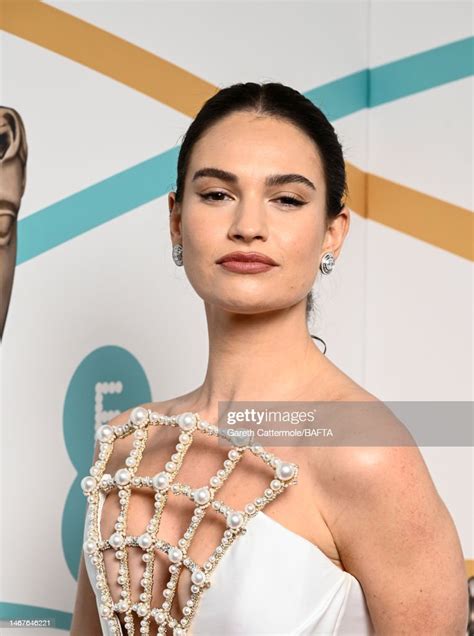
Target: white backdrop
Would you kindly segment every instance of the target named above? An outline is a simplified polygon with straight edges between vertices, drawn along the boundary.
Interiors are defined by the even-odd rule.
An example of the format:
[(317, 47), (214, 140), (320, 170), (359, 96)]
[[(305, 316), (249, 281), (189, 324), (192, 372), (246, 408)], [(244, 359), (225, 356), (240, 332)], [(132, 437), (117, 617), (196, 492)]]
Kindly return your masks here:
[[(17, 109), (25, 124), (29, 148), (27, 185), (19, 216), (18, 255), (13, 290), (2, 346), (1, 618), (53, 617), (58, 628), (68, 630), (74, 601), (85, 502), (78, 483), (91, 461), (94, 428), (116, 413), (144, 401), (165, 399), (186, 392), (202, 381), (208, 356), (203, 305), (171, 258), (166, 193), (175, 188), (175, 160), (181, 138), (190, 122), (193, 91), (225, 86), (238, 81), (282, 81), (309, 95), (330, 116), (340, 137), (348, 164), (394, 183), (402, 215), (410, 189), (440, 201), (447, 244), (432, 242), (426, 223), (414, 233), (398, 230), (396, 214), (382, 224), (369, 181), (354, 201), (351, 229), (336, 269), (317, 290), (318, 320), (312, 331), (326, 340), (329, 357), (349, 375), (382, 400), (473, 401), (473, 316), (472, 253), (464, 253), (455, 223), (472, 208), (472, 69), (466, 72), (465, 43), (472, 43), (472, 5), (468, 2), (289, 2), (82, 2), (24, 2), (22, 11), (4, 8), (1, 36), (1, 104)], [(470, 574), (474, 556), (472, 514), (473, 448), (422, 448), (436, 486), (456, 522)], [(357, 95), (338, 89), (344, 78), (364, 71), (368, 98), (358, 107)], [(157, 195), (139, 202), (144, 186), (132, 169), (140, 165), (148, 182), (156, 173)], [(136, 46), (168, 65), (168, 75), (153, 65), (134, 64)], [(120, 211), (131, 187), (139, 203)], [(99, 42), (96, 69), (89, 43)], [(191, 88), (183, 81), (182, 69), (193, 75)], [(117, 36), (112, 55), (107, 33)], [(148, 174), (143, 161), (156, 161)], [(415, 205), (408, 216), (416, 219), (419, 209)], [(355, 205), (359, 199), (367, 202), (366, 210)], [(398, 80), (392, 74), (402, 60)], [(376, 89), (386, 96), (377, 104)], [(39, 9), (43, 21), (32, 18)]]

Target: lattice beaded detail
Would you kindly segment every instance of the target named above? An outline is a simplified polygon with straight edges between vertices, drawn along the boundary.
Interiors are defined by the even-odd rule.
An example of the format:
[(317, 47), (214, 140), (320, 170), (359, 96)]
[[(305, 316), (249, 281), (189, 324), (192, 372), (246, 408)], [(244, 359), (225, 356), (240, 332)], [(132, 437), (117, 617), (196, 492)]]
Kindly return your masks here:
[[(298, 465), (282, 460), (259, 445), (252, 444), (249, 437), (229, 437), (226, 432), (200, 418), (199, 413), (186, 412), (179, 415), (168, 416), (137, 406), (131, 413), (128, 422), (119, 426), (102, 425), (95, 434), (100, 444), (98, 459), (81, 482), (82, 489), (88, 500), (89, 530), (83, 546), (85, 558), (89, 558), (96, 570), (96, 584), (101, 596), (100, 615), (108, 621), (112, 634), (121, 634), (121, 628), (117, 613), (123, 613), (126, 633), (134, 635), (133, 611), (141, 618), (139, 634), (149, 634), (151, 620), (158, 624), (157, 633), (165, 635), (170, 627), (174, 636), (186, 636), (202, 595), (211, 583), (211, 575), (222, 557), (237, 538), (245, 533), (248, 520), (291, 485), (297, 483)], [(261, 496), (246, 504), (243, 510), (236, 510), (214, 496), (233, 471), (246, 450), (258, 456), (274, 470), (274, 478)], [(239, 447), (230, 449), (222, 467), (209, 480), (209, 484), (194, 488), (175, 479), (196, 432), (223, 437)], [(180, 431), (176, 451), (165, 464), (164, 469), (153, 476), (135, 476), (148, 438), (149, 425), (165, 425), (178, 427)], [(187, 496), (195, 505), (190, 524), (176, 546), (157, 537), (162, 513), (170, 492)], [(186, 554), (193, 537), (209, 506), (225, 516), (226, 524), (220, 543), (201, 566)], [(155, 512), (141, 535), (131, 536), (126, 533), (128, 511), (132, 488), (149, 487), (155, 490)], [(99, 510), (100, 497), (117, 488), (120, 510), (113, 534), (107, 539), (101, 540)], [(170, 562), (169, 571), (171, 576), (163, 593), (165, 599), (160, 607), (151, 607), (153, 582), (154, 552), (158, 550), (166, 554)], [(131, 595), (127, 547), (142, 547), (144, 567), (141, 583), (143, 590), (138, 600), (132, 600)], [(133, 447), (125, 461), (125, 467), (118, 469), (113, 476), (105, 472), (116, 439), (125, 437), (134, 434)], [(182, 567), (188, 568), (191, 574), (190, 597), (183, 609), (180, 621), (171, 615), (171, 609)], [(103, 552), (108, 549), (115, 549), (115, 556), (120, 561), (118, 581), (121, 588), (120, 600), (114, 604), (107, 582)]]

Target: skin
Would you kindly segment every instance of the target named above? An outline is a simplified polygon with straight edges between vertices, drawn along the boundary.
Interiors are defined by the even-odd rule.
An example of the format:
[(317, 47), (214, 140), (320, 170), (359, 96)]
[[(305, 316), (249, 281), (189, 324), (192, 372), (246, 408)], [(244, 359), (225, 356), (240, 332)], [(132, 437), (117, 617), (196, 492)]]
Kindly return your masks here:
[[(340, 370), (314, 344), (306, 328), (305, 299), (314, 282), (322, 254), (329, 249), (337, 259), (349, 228), (349, 211), (346, 207), (328, 226), (325, 217), (325, 185), (321, 162), (312, 140), (289, 122), (250, 113), (234, 113), (213, 126), (195, 146), (187, 172), (182, 205), (176, 204), (174, 192), (169, 194), (171, 242), (182, 243), (186, 275), (205, 305), (209, 339), (209, 360), (203, 385), (184, 395), (162, 402), (142, 405), (167, 414), (193, 410), (209, 421), (217, 421), (217, 405), (220, 400), (328, 400), (379, 401)], [(464, 636), (467, 622), (467, 589), (462, 551), (455, 526), (434, 485), (417, 446), (358, 447), (348, 446), (324, 447), (275, 447), (277, 456), (296, 457), (303, 474), (298, 488), (289, 488), (279, 502), (270, 502), (268, 515), (315, 544), (339, 567), (352, 573), (362, 585), (376, 634), (398, 636), (412, 634)], [(218, 257), (235, 250), (264, 252), (279, 264), (268, 272), (253, 275), (230, 273), (214, 262)], [(98, 633), (96, 604), (81, 562), (72, 634)], [(269, 174), (299, 173), (314, 183), (315, 189), (296, 183), (267, 187), (264, 180)], [(235, 174), (239, 180), (233, 183), (210, 176), (193, 180), (196, 170), (212, 166)], [(300, 207), (285, 206), (288, 195), (306, 202)], [(127, 422), (131, 409), (113, 419), (111, 425)], [(117, 467), (127, 454), (117, 450)], [(224, 193), (203, 199), (201, 195), (216, 191)]]

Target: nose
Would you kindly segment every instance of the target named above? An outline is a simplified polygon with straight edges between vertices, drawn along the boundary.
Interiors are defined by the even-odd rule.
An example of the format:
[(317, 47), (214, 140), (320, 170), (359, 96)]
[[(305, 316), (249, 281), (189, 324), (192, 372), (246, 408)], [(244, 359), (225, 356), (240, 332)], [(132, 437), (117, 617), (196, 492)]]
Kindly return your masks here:
[(246, 242), (250, 242), (256, 238), (263, 240), (267, 240), (268, 236), (268, 222), (265, 211), (261, 203), (256, 201), (256, 199), (250, 200), (241, 200), (235, 208), (235, 212), (228, 234), (231, 239), (242, 239)]

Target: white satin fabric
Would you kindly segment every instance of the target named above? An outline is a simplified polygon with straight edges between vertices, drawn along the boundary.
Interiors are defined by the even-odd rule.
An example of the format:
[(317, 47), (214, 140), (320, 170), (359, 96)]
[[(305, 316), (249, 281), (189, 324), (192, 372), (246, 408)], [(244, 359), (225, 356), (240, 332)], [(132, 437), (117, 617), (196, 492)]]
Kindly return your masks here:
[[(221, 559), (212, 575), (210, 587), (204, 592), (188, 632), (192, 636), (308, 636), (316, 635), (367, 636), (375, 634), (360, 583), (353, 575), (340, 569), (318, 548), (308, 540), (290, 530), (260, 510), (247, 524), (247, 532), (234, 542)], [(84, 553), (87, 572), (99, 606), (100, 598), (95, 583), (95, 568)], [(111, 632), (106, 619), (100, 618), (103, 636), (110, 636)], [(99, 517), (106, 496), (100, 492)], [(88, 518), (86, 514), (84, 541), (87, 536)]]

